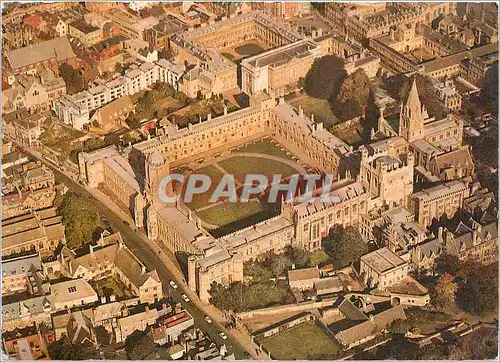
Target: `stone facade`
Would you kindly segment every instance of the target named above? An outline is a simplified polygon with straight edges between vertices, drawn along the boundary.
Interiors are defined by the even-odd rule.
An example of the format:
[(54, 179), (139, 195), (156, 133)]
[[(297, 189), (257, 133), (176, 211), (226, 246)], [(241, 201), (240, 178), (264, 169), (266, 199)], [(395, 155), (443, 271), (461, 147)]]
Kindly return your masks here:
[(469, 196), (469, 190), (467, 182), (455, 180), (417, 192), (410, 196), (409, 203), (409, 209), (415, 214), (416, 219), (420, 226), (424, 228), (432, 224), (433, 220), (438, 220), (441, 216), (446, 215), (451, 218), (461, 206), (465, 198)]

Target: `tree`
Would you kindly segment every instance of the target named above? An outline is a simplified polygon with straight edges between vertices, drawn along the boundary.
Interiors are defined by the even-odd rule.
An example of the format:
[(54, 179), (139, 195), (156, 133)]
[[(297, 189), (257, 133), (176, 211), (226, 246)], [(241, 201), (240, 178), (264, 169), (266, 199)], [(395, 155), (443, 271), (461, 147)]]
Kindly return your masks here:
[(397, 319), (390, 323), (387, 327), (387, 331), (392, 334), (397, 334), (406, 335), (412, 328), (412, 326), (410, 322), (406, 319)]
[(459, 339), (451, 348), (448, 359), (453, 360), (494, 360), (498, 355), (498, 335), (496, 329), (482, 328), (484, 329), (479, 329)]
[[(432, 78), (422, 74), (416, 74), (416, 80), (419, 97), (421, 102), (426, 108), (430, 116), (433, 116), (437, 119), (441, 119), (445, 117), (446, 113), (446, 108), (441, 103), (437, 97)], [(401, 75), (401, 83), (398, 90), (398, 99), (404, 102), (407, 98), (414, 78), (411, 78)]]
[(86, 152), (94, 150), (101, 148), (105, 146), (105, 141), (99, 138), (90, 138), (86, 140), (83, 145), (83, 150)]
[(104, 144), (107, 146), (112, 145), (116, 145), (120, 143), (120, 138), (117, 134), (113, 133), (106, 135), (104, 139)]
[(270, 252), (267, 256), (263, 263), (264, 266), (270, 269), (273, 273), (276, 278), (284, 274), (285, 271), (290, 268), (292, 263), (283, 253), (279, 254), (275, 254), (274, 252)]
[(66, 238), (68, 247), (73, 248), (77, 248), (83, 244), (91, 240), (93, 234), (99, 225), (99, 221), (95, 206), (92, 200), (71, 192), (66, 193), (62, 202), (58, 210), (62, 217), (62, 221), (65, 226)]
[(344, 229), (341, 225), (337, 225), (330, 229), (328, 236), (323, 240), (322, 245), (325, 252), (331, 257), (333, 266), (336, 268), (340, 268), (348, 265), (358, 260), (363, 254), (367, 253), (368, 249), (367, 245), (362, 238), (357, 229), (350, 226)]
[(325, 99), (329, 99), (333, 96), (335, 96), (343, 80), (347, 75), (347, 74), (344, 68), (344, 61), (336, 56), (330, 55), (326, 55), (326, 56), (315, 59), (311, 67), (305, 77), (304, 88), (306, 94), (313, 97)]
[(59, 73), (65, 82), (67, 91), (68, 94), (72, 94), (77, 93), (85, 89), (85, 82), (82, 74), (80, 71), (76, 70), (67, 63), (62, 63), (59, 67)]
[(308, 262), (309, 258), (309, 254), (306, 250), (292, 245), (289, 245), (285, 247), (284, 254), (292, 264), (294, 264), (299, 267), (301, 267), (305, 266)]
[(445, 273), (439, 277), (433, 291), (432, 299), (434, 304), (438, 307), (442, 308), (453, 304), (455, 300), (455, 294), (457, 290), (457, 285), (454, 281), (454, 277), (447, 273)]
[(482, 90), (481, 95), (481, 100), (486, 109), (492, 114), (497, 115), (498, 113), (498, 63), (494, 63), (488, 70), (481, 85)]
[(281, 281), (273, 282), (269, 281), (265, 282), (259, 281), (259, 282), (247, 285), (240, 282), (235, 282), (226, 287), (215, 282), (211, 284), (210, 292), (210, 303), (222, 310), (231, 310), (237, 312), (268, 307), (281, 304), (289, 304), (294, 302), (294, 298), (286, 281)]
[(435, 263), (435, 267), (436, 271), (443, 273), (447, 273), (452, 275), (456, 275), (458, 271), (459, 267), (459, 260), (457, 256), (445, 252), (436, 258)]
[(88, 360), (93, 358), (93, 350), (92, 345), (88, 344), (72, 344), (69, 340), (65, 334), (61, 339), (52, 343), (48, 346), (48, 351), (51, 359), (56, 360)]
[(464, 287), (457, 293), (457, 300), (458, 304), (461, 308), (469, 313), (482, 316), (494, 311), (495, 311), (498, 305), (498, 266), (497, 263), (472, 271), (468, 277)]
[(131, 114), (126, 120), (126, 122), (130, 129), (134, 130), (139, 128), (141, 127), (141, 123), (137, 116), (135, 114)]
[(346, 77), (343, 81), (338, 94), (335, 98), (335, 104), (342, 106), (355, 106), (361, 110), (361, 115), (365, 115), (371, 88), (371, 84), (369, 79), (364, 70), (360, 68), (353, 73)]

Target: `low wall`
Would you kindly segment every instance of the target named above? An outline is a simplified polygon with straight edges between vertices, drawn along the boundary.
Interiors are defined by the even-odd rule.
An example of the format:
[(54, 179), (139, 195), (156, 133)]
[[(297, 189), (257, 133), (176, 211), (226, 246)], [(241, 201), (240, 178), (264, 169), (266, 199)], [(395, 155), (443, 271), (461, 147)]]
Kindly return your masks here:
[(260, 341), (265, 338), (268, 338), (281, 332), (291, 328), (295, 326), (314, 319), (316, 318), (310, 313), (305, 312), (298, 315), (284, 320), (274, 324), (261, 330), (256, 332), (253, 336), (256, 340)]
[(327, 307), (333, 305), (337, 298), (330, 298), (317, 302), (309, 301), (296, 304), (291, 304), (260, 309), (246, 312), (238, 313), (237, 317), (242, 320), (252, 318), (259, 316), (263, 316), (276, 314), (288, 312), (298, 312)]

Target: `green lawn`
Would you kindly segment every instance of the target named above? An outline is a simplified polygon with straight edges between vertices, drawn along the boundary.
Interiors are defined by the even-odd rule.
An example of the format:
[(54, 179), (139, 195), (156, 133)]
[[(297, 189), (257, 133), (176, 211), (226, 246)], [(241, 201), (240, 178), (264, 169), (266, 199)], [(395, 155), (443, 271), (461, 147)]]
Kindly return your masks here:
[(252, 200), (247, 203), (231, 203), (227, 202), (199, 212), (197, 214), (202, 220), (210, 224), (220, 226), (225, 225), (246, 217), (263, 211), (264, 209), (260, 203), (256, 200)]
[(153, 108), (156, 110), (162, 110), (168, 108), (175, 110), (182, 108), (185, 104), (183, 102), (179, 100), (169, 96), (170, 97), (164, 98), (159, 100), (153, 104)]
[(298, 109), (299, 105), (303, 108), (305, 115), (310, 117), (311, 114), (314, 114), (315, 121), (319, 122), (320, 121), (324, 123), (325, 128), (329, 129), (335, 124), (340, 122), (337, 118), (332, 112), (328, 101), (324, 99), (315, 98), (304, 94), (301, 94), (296, 97), (289, 100), (288, 102), (292, 105)]
[(329, 262), (330, 258), (323, 250), (317, 250), (319, 251), (312, 252), (309, 258), (310, 260), (310, 264), (313, 265), (317, 265), (321, 266), (326, 264)]
[(212, 193), (216, 188), (223, 176), (223, 173), (213, 165), (208, 165), (197, 170), (192, 173), (195, 174), (200, 174), (209, 176), (211, 180), (211, 185), (210, 189), (206, 192), (201, 194), (197, 194), (193, 195), (193, 198), (191, 202), (186, 204), (190, 209), (195, 210), (203, 207), (208, 205), (210, 197), (211, 197)]
[(279, 360), (298, 360), (321, 359), (326, 360), (335, 358), (342, 350), (341, 346), (336, 343), (326, 332), (313, 321), (310, 321), (294, 327), (277, 335), (273, 336), (268, 339), (264, 340), (263, 345), (267, 351), (269, 351), (273, 357)]
[(288, 165), (278, 161), (255, 157), (251, 157), (235, 156), (219, 162), (219, 165), (223, 167), (229, 174), (233, 174), (238, 181), (244, 183), (245, 179), (248, 174), (266, 174), (271, 181), (274, 174), (280, 174), (284, 177), (299, 173), (296, 169)]
[(258, 54), (264, 51), (264, 50), (260, 45), (253, 43), (249, 43), (237, 47), (233, 50), (238, 54), (244, 56), (249, 56)]
[(114, 277), (110, 276), (105, 279), (94, 281), (90, 283), (94, 289), (99, 295), (103, 295), (108, 296), (114, 295), (119, 298), (124, 297), (130, 297), (134, 295), (121, 281)]
[(238, 152), (255, 153), (260, 153), (273, 156), (281, 157), (287, 159), (292, 160), (292, 157), (289, 155), (277, 145), (270, 140), (266, 138), (267, 139), (260, 140), (253, 143), (250, 143), (244, 146), (237, 150)]

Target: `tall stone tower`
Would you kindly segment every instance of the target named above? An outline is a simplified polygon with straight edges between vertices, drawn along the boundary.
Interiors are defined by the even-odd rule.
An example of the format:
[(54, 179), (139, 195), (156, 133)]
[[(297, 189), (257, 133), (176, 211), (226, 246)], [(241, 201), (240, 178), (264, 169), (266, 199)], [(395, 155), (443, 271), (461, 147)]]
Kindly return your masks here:
[[(145, 171), (146, 169), (146, 191), (150, 203), (154, 205), (157, 210), (161, 209), (163, 206), (167, 206), (160, 198), (159, 193), (163, 191), (160, 189), (160, 185), (163, 178), (169, 175), (169, 165), (158, 150), (149, 155), (146, 160)], [(166, 194), (173, 197), (173, 192), (172, 183), (168, 183), (166, 189)]]
[(408, 97), (401, 110), (400, 116), (399, 135), (404, 138), (409, 142), (424, 138), (424, 121), (428, 116), (425, 107), (421, 104), (416, 83), (416, 78), (414, 78)]

